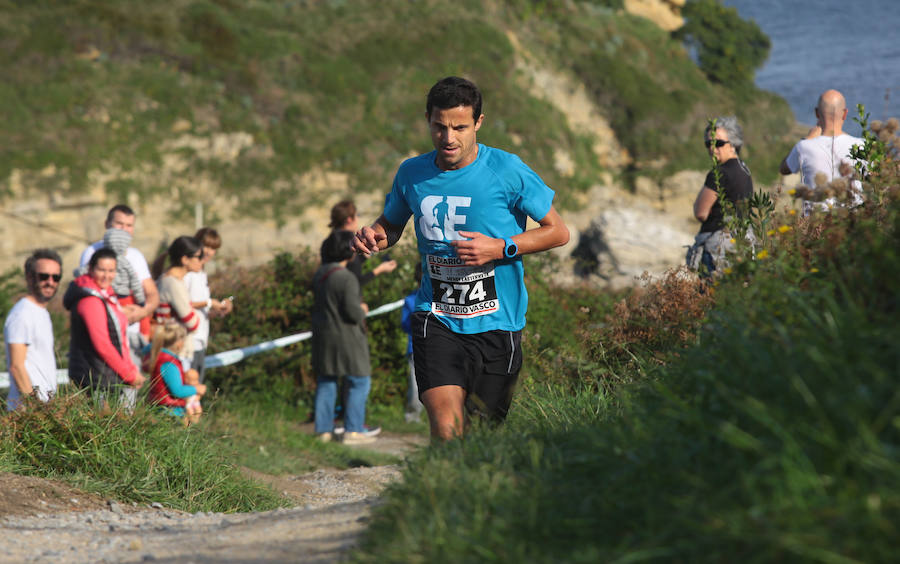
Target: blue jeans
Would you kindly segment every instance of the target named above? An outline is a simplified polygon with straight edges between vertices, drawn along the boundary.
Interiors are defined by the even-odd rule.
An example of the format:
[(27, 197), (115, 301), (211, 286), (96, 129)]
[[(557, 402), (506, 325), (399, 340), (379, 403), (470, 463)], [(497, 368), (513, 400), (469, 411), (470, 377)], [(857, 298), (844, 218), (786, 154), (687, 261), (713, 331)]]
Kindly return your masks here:
[[(348, 388), (346, 404), (344, 408), (344, 420), (346, 432), (362, 432), (365, 420), (365, 410), (367, 398), (371, 385), (370, 376), (347, 376), (345, 378), (345, 384)], [(315, 433), (332, 432), (334, 428), (334, 412), (337, 395), (337, 384), (338, 378), (333, 376), (326, 376), (317, 378), (317, 385), (315, 401)]]

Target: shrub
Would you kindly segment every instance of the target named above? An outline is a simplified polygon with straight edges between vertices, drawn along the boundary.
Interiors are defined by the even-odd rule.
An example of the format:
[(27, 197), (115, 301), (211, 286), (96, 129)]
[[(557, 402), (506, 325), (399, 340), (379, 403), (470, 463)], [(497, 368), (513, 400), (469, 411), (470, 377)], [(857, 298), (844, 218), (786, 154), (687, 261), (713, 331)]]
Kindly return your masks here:
[(697, 50), (700, 68), (712, 80), (736, 91), (752, 86), (755, 72), (767, 59), (771, 42), (755, 22), (744, 20), (739, 16), (736, 8), (723, 6), (719, 0), (690, 0), (683, 9), (682, 14), (686, 21), (685, 25), (676, 32), (675, 36), (684, 39)]

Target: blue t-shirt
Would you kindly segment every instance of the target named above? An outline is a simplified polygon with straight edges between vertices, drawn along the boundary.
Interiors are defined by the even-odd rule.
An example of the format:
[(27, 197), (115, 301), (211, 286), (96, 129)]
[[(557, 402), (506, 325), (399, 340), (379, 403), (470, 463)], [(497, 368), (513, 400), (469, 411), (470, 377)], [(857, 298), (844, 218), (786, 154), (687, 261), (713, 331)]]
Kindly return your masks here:
[(458, 231), (472, 231), (496, 238), (511, 237), (525, 231), (527, 216), (541, 221), (551, 209), (554, 193), (518, 156), (479, 143), (476, 161), (458, 170), (442, 171), (435, 163), (435, 151), (409, 159), (399, 167), (392, 190), (386, 197), (384, 216), (393, 225), (403, 226), (412, 215), (422, 260), (423, 275), (416, 302), (416, 310), (431, 311), (453, 332), (470, 334), (496, 330), (518, 331), (524, 327), (527, 299), (521, 257), (499, 260), (480, 266), (466, 266), (457, 256), (449, 241), (465, 239)]

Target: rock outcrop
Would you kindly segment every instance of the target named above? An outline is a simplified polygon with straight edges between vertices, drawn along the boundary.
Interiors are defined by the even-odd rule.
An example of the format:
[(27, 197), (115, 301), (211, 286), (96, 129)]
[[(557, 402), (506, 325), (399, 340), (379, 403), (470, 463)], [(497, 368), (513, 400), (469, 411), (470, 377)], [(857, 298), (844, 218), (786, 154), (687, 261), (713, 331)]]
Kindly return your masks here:
[(624, 8), (629, 13), (646, 18), (654, 22), (661, 28), (667, 31), (674, 31), (684, 25), (684, 20), (681, 16), (681, 9), (687, 0), (624, 0)]

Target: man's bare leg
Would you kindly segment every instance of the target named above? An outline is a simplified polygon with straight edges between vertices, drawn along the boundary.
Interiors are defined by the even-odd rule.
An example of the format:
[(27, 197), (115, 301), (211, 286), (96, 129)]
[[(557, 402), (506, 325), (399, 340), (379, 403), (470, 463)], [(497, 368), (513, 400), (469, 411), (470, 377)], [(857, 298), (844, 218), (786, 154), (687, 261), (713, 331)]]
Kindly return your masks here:
[(424, 392), (421, 398), (429, 417), (431, 436), (433, 440), (439, 439), (444, 441), (463, 436), (464, 428), (464, 405), (466, 393), (462, 387), (453, 385), (445, 385), (432, 388)]

